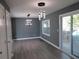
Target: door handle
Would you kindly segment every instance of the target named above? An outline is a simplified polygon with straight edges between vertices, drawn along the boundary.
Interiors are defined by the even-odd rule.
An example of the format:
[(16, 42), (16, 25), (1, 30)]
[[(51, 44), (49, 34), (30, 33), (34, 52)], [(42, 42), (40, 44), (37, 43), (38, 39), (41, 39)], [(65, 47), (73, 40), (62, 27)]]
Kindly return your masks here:
[(10, 43), (12, 41), (6, 41), (5, 39), (5, 43)]

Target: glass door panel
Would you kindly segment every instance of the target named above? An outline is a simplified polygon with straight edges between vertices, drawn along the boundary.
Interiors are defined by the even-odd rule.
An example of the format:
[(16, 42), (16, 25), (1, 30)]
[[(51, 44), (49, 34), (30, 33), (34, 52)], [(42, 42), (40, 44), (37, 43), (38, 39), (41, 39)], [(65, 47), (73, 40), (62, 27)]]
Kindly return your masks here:
[(74, 16), (73, 14), (73, 34), (72, 32), (73, 38), (73, 53), (74, 55), (79, 57), (79, 14), (75, 14)]
[(66, 52), (70, 54), (71, 54), (71, 16), (64, 16), (66, 17), (62, 17), (62, 49)]

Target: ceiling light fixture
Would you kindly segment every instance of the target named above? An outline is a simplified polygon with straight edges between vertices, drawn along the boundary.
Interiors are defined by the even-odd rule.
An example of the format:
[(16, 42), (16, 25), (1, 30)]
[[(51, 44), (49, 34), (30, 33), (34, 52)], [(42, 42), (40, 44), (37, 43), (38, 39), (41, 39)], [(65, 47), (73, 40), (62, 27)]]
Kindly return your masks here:
[(39, 1), (38, 6), (45, 6), (45, 3), (44, 2), (40, 2)]
[[(44, 19), (46, 18), (46, 14), (45, 11), (40, 11), (39, 14), (39, 20)], [(45, 5), (45, 3), (43, 2), (39, 2), (38, 5), (40, 7), (44, 7)]]

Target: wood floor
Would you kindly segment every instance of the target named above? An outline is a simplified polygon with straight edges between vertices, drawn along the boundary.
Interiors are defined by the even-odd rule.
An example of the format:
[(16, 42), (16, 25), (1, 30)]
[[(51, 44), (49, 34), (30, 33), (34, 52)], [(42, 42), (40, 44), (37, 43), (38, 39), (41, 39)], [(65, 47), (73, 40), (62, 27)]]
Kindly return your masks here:
[(15, 41), (14, 44), (14, 50), (13, 48), (14, 55), (12, 59), (74, 59), (70, 57), (65, 54), (57, 49), (48, 44), (43, 41), (39, 39), (33, 39), (35, 40), (31, 40), (19, 41)]

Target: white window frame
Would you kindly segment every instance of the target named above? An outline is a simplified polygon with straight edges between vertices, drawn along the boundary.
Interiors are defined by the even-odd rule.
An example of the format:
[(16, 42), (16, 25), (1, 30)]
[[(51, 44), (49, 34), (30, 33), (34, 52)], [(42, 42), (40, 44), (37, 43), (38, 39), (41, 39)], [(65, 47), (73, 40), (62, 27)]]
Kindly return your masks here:
[[(42, 27), (43, 29), (43, 23), (47, 21), (48, 22), (49, 22), (48, 28), (49, 27), (50, 29), (50, 20), (48, 18), (47, 20), (43, 20), (42, 23)], [(43, 30), (42, 28), (42, 33), (42, 34), (48, 36), (50, 36), (50, 34), (44, 33)]]

